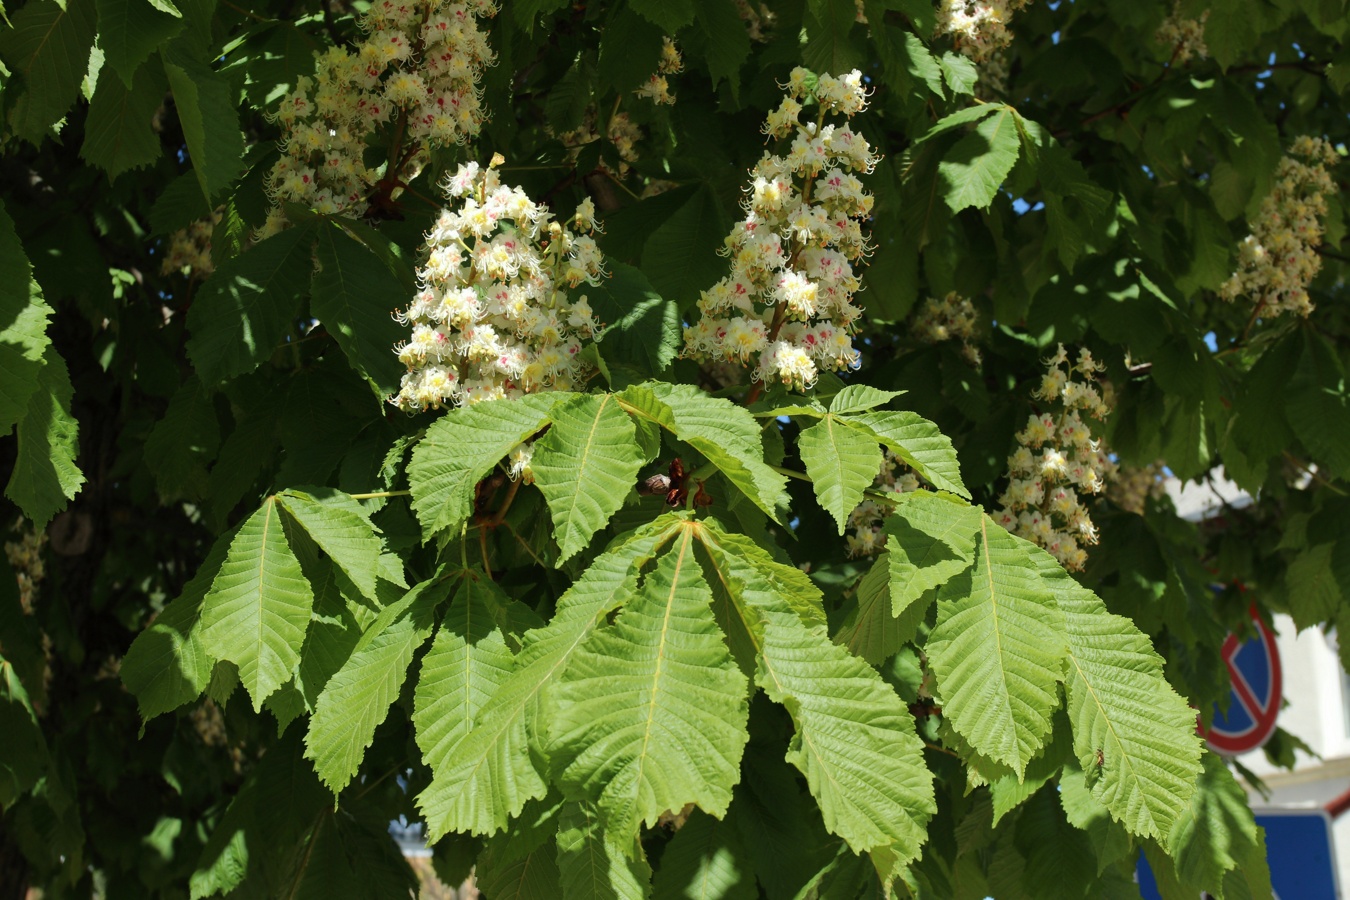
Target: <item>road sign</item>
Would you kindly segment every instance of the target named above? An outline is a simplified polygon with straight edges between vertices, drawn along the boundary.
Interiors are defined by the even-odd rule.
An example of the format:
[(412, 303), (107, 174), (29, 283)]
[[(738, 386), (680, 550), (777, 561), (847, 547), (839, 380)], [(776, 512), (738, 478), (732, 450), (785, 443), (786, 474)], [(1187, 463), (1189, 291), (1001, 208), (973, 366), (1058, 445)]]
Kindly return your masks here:
[[(1339, 900), (1339, 892), (1332, 833), (1332, 819), (1323, 809), (1259, 809), (1254, 811), (1256, 821), (1266, 832), (1267, 857), (1276, 900)], [(1141, 852), (1137, 870), (1140, 893), (1144, 900), (1161, 900), (1153, 875)]]
[(1232, 756), (1259, 748), (1273, 734), (1282, 696), (1282, 671), (1274, 636), (1254, 610), (1252, 616), (1258, 634), (1247, 641), (1239, 641), (1236, 635), (1229, 635), (1221, 650), (1233, 684), (1226, 712), (1216, 703), (1212, 724), (1208, 731), (1201, 729), (1201, 733), (1215, 752)]

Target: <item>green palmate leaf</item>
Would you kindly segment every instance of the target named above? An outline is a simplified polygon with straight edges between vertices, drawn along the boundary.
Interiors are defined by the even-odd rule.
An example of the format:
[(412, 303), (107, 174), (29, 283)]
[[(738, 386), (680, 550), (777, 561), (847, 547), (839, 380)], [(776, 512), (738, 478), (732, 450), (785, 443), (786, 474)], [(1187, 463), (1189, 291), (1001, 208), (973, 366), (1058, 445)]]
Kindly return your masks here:
[(156, 65), (146, 65), (138, 69), (130, 86), (117, 78), (101, 78), (92, 100), (85, 124), (85, 140), (79, 152), (86, 161), (106, 171), (110, 180), (115, 180), (124, 172), (152, 164), (161, 156), (161, 139), (152, 126), (153, 116), (163, 101), (167, 83)]
[(843, 417), (850, 425), (871, 433), (878, 443), (883, 444), (932, 485), (940, 490), (950, 491), (966, 498), (970, 496), (961, 479), (958, 460), (950, 440), (931, 422), (909, 411), (871, 411)]
[(476, 486), (511, 449), (548, 425), (551, 407), (571, 396), (565, 393), (550, 392), (525, 396), (517, 399), (488, 401), (453, 410), (431, 425), (413, 453), (408, 475), (413, 498), (412, 505), (421, 523), (424, 536), (427, 540), (439, 532), (456, 532), (471, 512)]
[[(888, 554), (883, 552), (861, 580), (856, 589), (857, 605), (847, 616), (834, 636), (834, 642), (845, 646), (854, 654), (874, 665), (880, 665), (899, 650), (905, 642), (911, 640), (920, 621), (911, 614), (898, 617), (892, 614), (892, 606), (888, 589), (889, 569)], [(917, 608), (921, 614), (926, 606)]]
[(788, 503), (785, 487), (787, 478), (765, 464), (760, 426), (746, 410), (724, 399), (710, 397), (695, 386), (653, 382), (631, 387), (619, 396), (624, 408), (634, 415), (659, 425), (701, 453), (743, 493), (771, 518), (778, 522), (777, 507)]
[(943, 54), (939, 60), (947, 85), (956, 94), (973, 94), (975, 85), (978, 80), (978, 69), (972, 61), (959, 53), (948, 51)]
[(513, 669), (513, 656), (493, 611), (503, 609), (510, 603), (495, 583), (477, 571), (465, 573), (430, 649), (423, 660), (414, 699), (413, 721), (424, 761), (435, 772), (443, 770), (454, 750), (469, 731), (479, 713)]
[(1303, 551), (1291, 562), (1285, 574), (1289, 612), (1299, 630), (1333, 619), (1342, 603), (1342, 590), (1333, 567), (1333, 554), (1338, 546), (1333, 543), (1324, 543)]
[(926, 592), (939, 587), (971, 565), (974, 559), (976, 534), (980, 531), (982, 515), (977, 508), (945, 496), (921, 491), (903, 495), (893, 515), (885, 521), (890, 572), (890, 594), (894, 615), (900, 616)]
[(278, 499), (271, 496), (240, 527), (202, 605), (200, 624), (201, 645), (212, 658), (235, 663), (256, 712), (275, 690), (290, 679), (298, 660), (313, 606), (313, 593), (284, 535)]
[(662, 46), (662, 30), (633, 10), (621, 6), (615, 8), (605, 22), (600, 41), (597, 74), (600, 83), (620, 93), (631, 91), (643, 84), (653, 71), (653, 61), (659, 58)]
[(73, 499), (85, 479), (75, 462), (78, 451), (78, 424), (71, 412), (73, 392), (65, 362), (49, 345), (44, 352), (36, 390), (30, 396), (25, 414), (18, 424), (18, 453), (4, 495), (15, 502), (38, 530), (45, 528), (48, 522)]
[(366, 749), (373, 740), (375, 729), (383, 722), (405, 679), (414, 654), (432, 633), (436, 609), (449, 593), (452, 585), (440, 574), (413, 587), (402, 599), (383, 609), (361, 638), (342, 667), (330, 679), (319, 696), (306, 739), (306, 756), (314, 761), (317, 774), (336, 796), (356, 774)]
[(1177, 876), (1182, 883), (1221, 898), (1225, 896), (1226, 879), (1233, 872), (1245, 880), (1246, 891), (1237, 896), (1271, 898), (1270, 877), (1261, 830), (1255, 823), (1247, 795), (1222, 760), (1215, 753), (1205, 753), (1202, 758), (1203, 769), (1189, 804), (1176, 822), (1166, 846), (1169, 855), (1175, 862)]
[(608, 833), (625, 844), (644, 825), (653, 825), (661, 813), (692, 803), (720, 817), (725, 814), (739, 771), (739, 761), (746, 739), (747, 683), (731, 659), (710, 606), (712, 595), (694, 555), (694, 534), (686, 527), (612, 625), (596, 631), (576, 652), (552, 698), (558, 707), (551, 724), (550, 754), (567, 795), (595, 801)]
[(47, 766), (48, 758), (45, 740), (27, 692), (18, 677), (13, 666), (0, 654), (0, 727), (5, 735), (5, 752), (0, 758), (0, 811), (4, 810), (36, 784)]
[(44, 351), (50, 342), (46, 335), (47, 320), (52, 311), (43, 299), (41, 290), (32, 275), (32, 269), (7, 211), (0, 203), (0, 435), (7, 434), (25, 414), (31, 397), (37, 389)]
[(1303, 353), (1294, 376), (1288, 383), (1287, 391), (1282, 398), (1284, 411), (1295, 434), (1321, 464), (1325, 464), (1337, 478), (1350, 476), (1350, 390), (1347, 386), (1344, 371), (1335, 351), (1324, 338), (1312, 331), (1305, 331)]
[(548, 786), (531, 757), (530, 746), (542, 751), (545, 737), (538, 721), (540, 694), (559, 679), (576, 651), (598, 625), (632, 593), (638, 568), (673, 536), (672, 526), (683, 517), (672, 513), (620, 539), (601, 555), (559, 600), (556, 613), (547, 626), (527, 633), (514, 669), (479, 712), (473, 726), (438, 769), (433, 765), (433, 783), (416, 798), (433, 842), (452, 830), (487, 835), (502, 829), (510, 818), (518, 814), (528, 800), (543, 796)]
[(1091, 794), (1085, 774), (1076, 768), (1066, 768), (1060, 778), (1060, 799), (1069, 823), (1087, 833), (1097, 859), (1097, 875), (1101, 874), (1110, 866), (1132, 854), (1135, 848), (1129, 834), (1122, 825), (1111, 818), (1109, 810)]
[(308, 492), (292, 489), (276, 495), (286, 510), (366, 597), (373, 601), (377, 599), (376, 585), (382, 546), (372, 524), (347, 495), (320, 488)]
[(303, 698), (305, 710), (313, 712), (321, 691), (347, 660), (363, 633), (363, 626), (371, 623), (375, 616), (364, 604), (347, 600), (343, 595), (331, 560), (304, 566), (315, 593), (315, 606), (295, 677), (295, 687)]
[(301, 225), (268, 238), (241, 255), (224, 262), (203, 285), (188, 311), (187, 324), (191, 336), (187, 342), (187, 350), (203, 383), (209, 385), (249, 371), (268, 358), (287, 336), (300, 309), (302, 296), (312, 268), (311, 258), (312, 230)]
[(147, 720), (197, 699), (209, 684), (215, 661), (206, 651), (197, 627), (204, 599), (224, 563), (235, 532), (231, 531), (217, 540), (196, 574), (185, 586), (181, 595), (165, 607), (133, 642), (123, 658), (119, 673), (125, 686), (137, 699), (142, 719)]
[(643, 378), (660, 374), (675, 360), (682, 342), (679, 312), (675, 303), (662, 297), (638, 268), (608, 259), (605, 264), (612, 274), (588, 294), (595, 316), (606, 324), (599, 350), (612, 367), (619, 365), (632, 367)]
[(952, 211), (957, 212), (968, 207), (987, 208), (1018, 159), (1020, 141), (1014, 118), (1016, 114), (1010, 107), (997, 107), (995, 112), (989, 115), (948, 150), (938, 168), (939, 174), (946, 186), (945, 199)]
[(631, 7), (650, 21), (659, 26), (666, 32), (673, 35), (681, 28), (691, 23), (695, 15), (695, 0), (632, 0)]
[(353, 239), (335, 223), (324, 223), (317, 228), (316, 265), (311, 284), (311, 310), (339, 344), (352, 366), (365, 376), (382, 396), (387, 396), (397, 391), (403, 369), (392, 348), (407, 335), (391, 316), (393, 311), (407, 304), (409, 298), (398, 278), (365, 243)]
[(756, 681), (773, 701), (783, 704), (791, 714), (796, 728), (786, 758), (804, 774), (830, 831), (842, 837), (856, 853), (889, 846), (902, 863), (916, 857), (925, 838), (927, 820), (935, 810), (931, 773), (922, 759), (922, 747), (907, 707), (870, 666), (830, 640), (823, 624), (807, 624), (795, 610), (782, 586), (797, 583), (801, 573), (773, 560), (750, 539), (723, 531), (713, 520), (706, 520), (701, 537), (714, 563), (713, 580), (729, 597), (759, 653)]
[[(1038, 791), (1047, 781), (1064, 773), (1064, 767), (1071, 755), (1072, 739), (1066, 716), (1059, 716), (1051, 738), (1045, 745), (1041, 753), (1030, 762), (1021, 778), (1004, 766), (1006, 773), (989, 781), (990, 794), (992, 802), (992, 824), (996, 826), (1002, 818)], [(1099, 802), (1089, 797), (1090, 802), (1100, 809), (1110, 822), (1109, 816)], [(1122, 835), (1126, 834), (1117, 823), (1109, 823)], [(1087, 825), (1077, 826), (1087, 829)]]
[(192, 57), (180, 43), (163, 52), (162, 57), (194, 171), (203, 194), (212, 203), (244, 169), (244, 142), (231, 86), (225, 77), (213, 71), (206, 63)]
[(639, 469), (646, 460), (637, 442), (633, 421), (623, 412), (614, 394), (578, 395), (555, 405), (549, 413), (552, 423), (549, 432), (537, 442), (531, 464), (537, 484), (549, 505), (559, 549), (558, 565), (588, 545), (593, 534), (605, 526), (633, 488)]
[(12, 27), (0, 35), (0, 59), (20, 81), (12, 80), (7, 84), (7, 94), (21, 84), (23, 89), (12, 104), (6, 103), (12, 133), (36, 145), (41, 142), (46, 131), (59, 121), (78, 97), (82, 80), (87, 70), (96, 30), (94, 0), (68, 0), (64, 4), (52, 0), (32, 0), (12, 16)]
[(754, 900), (758, 895), (748, 852), (740, 836), (729, 821), (721, 820), (695, 809), (667, 846), (661, 858), (661, 866), (653, 881), (652, 900)]
[(154, 476), (162, 499), (167, 502), (180, 498), (199, 499), (207, 493), (209, 478), (207, 467), (214, 458), (220, 445), (219, 426), (210, 392), (204, 390), (198, 379), (194, 376), (187, 379), (172, 398), (164, 417), (154, 427), (146, 439), (144, 451), (145, 463)]
[(560, 875), (557, 865), (558, 850), (554, 839), (550, 838), (529, 851), (500, 862), (488, 853), (481, 856), (475, 871), (476, 884), (483, 896), (505, 900), (557, 900), (560, 888)]
[(651, 872), (640, 844), (635, 840), (625, 844), (615, 841), (604, 831), (598, 811), (589, 803), (573, 801), (564, 805), (559, 816), (557, 840), (557, 864), (560, 876), (561, 897), (565, 900), (644, 900), (648, 896)]
[(817, 423), (803, 430), (800, 435), (799, 450), (808, 475), (812, 480), (816, 497), (821, 506), (832, 515), (838, 526), (839, 535), (843, 535), (851, 512), (861, 502), (864, 492), (872, 483), (881, 469), (883, 455), (877, 440), (870, 432), (849, 427), (845, 420), (828, 413)]
[(148, 0), (96, 0), (98, 19), (99, 45), (107, 62), (127, 89), (133, 87), (133, 78), (141, 64), (185, 26), (180, 13), (170, 13)]
[(750, 42), (748, 34), (740, 21), (734, 3), (729, 0), (701, 0), (695, 7), (695, 30), (689, 37), (701, 48), (715, 87), (724, 77), (728, 81), (734, 96), (739, 89), (739, 69), (750, 53)]
[(976, 538), (974, 566), (949, 580), (939, 591), (937, 623), (925, 646), (943, 702), (944, 716), (975, 750), (989, 759), (1005, 763), (1020, 776), (1051, 730), (1051, 716), (1058, 703), (1058, 683), (1063, 677), (1065, 652), (1064, 617), (1051, 591), (1036, 577), (1023, 543), (983, 515)]
[(862, 412), (885, 404), (904, 393), (900, 391), (881, 390), (867, 385), (851, 384), (846, 386), (831, 399), (829, 409), (831, 413), (841, 415), (847, 413)]
[(1092, 884), (1096, 866), (1093, 848), (1086, 834), (1069, 823), (1059, 799), (1059, 793), (1054, 785), (1045, 785), (1024, 805), (1014, 840), (1025, 861), (1023, 884), (1028, 894), (1042, 900), (1078, 900), (1085, 895), (1084, 886)]
[[(1100, 599), (1069, 577), (1050, 555), (1036, 547), (1028, 550), (1046, 586), (1052, 589), (1064, 616), (1068, 645), (1066, 691), (1075, 751), (1083, 771), (1097, 774), (1091, 791), (1133, 835), (1165, 839), (1190, 801), (1201, 765), (1201, 743), (1195, 732), (1195, 712), (1170, 686), (1162, 674), (1162, 663), (1148, 639), (1129, 620), (1109, 613)], [(1096, 766), (1097, 752), (1102, 752), (1103, 765)]]

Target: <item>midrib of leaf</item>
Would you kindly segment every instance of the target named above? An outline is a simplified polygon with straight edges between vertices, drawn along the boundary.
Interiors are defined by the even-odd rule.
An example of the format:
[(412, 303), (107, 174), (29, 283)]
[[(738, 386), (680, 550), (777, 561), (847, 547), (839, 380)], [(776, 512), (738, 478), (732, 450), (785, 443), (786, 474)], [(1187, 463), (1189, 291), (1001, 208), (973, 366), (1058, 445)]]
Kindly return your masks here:
[[(577, 485), (584, 484), (584, 475), (594, 452), (596, 431), (599, 427), (606, 406), (613, 398), (613, 394), (606, 394), (601, 400), (591, 424), (587, 438), (581, 449), (581, 455), (579, 459)], [(571, 521), (572, 515), (575, 511), (582, 492), (578, 490), (572, 493), (564, 521)]]
[[(752, 625), (741, 612), (740, 604), (732, 603), (732, 607), (736, 609), (755, 648), (757, 659), (762, 662), (764, 671), (773, 679), (775, 685), (782, 694), (788, 694), (774, 668), (772, 660), (762, 652), (763, 644)], [(811, 736), (810, 729), (799, 729), (796, 734), (804, 744), (808, 744), (816, 758), (825, 758)], [(723, 575), (722, 566), (712, 566), (719, 582), (728, 596), (735, 596), (731, 585)], [(825, 770), (825, 775), (837, 789), (841, 789), (839, 782), (833, 778), (828, 767), (819, 767)], [(706, 533), (700, 532), (700, 539), (707, 545), (709, 541)], [(699, 527), (692, 523), (689, 527)]]
[[(571, 643), (566, 646), (566, 651), (556, 654), (554, 664), (546, 670), (543, 677), (539, 678), (533, 688), (521, 696), (516, 703), (506, 707), (506, 711), (497, 715), (498, 727), (492, 735), (493, 746), (508, 731), (512, 728), (518, 716), (547, 684), (551, 683), (558, 670), (566, 666), (576, 648), (591, 635), (593, 628), (578, 628)], [(483, 754), (471, 770), (471, 776), (466, 781), (476, 778), (481, 768), (489, 762), (490, 754)]]
[[(1117, 731), (1113, 719), (1099, 699), (1098, 694), (1090, 679), (1080, 666), (1070, 642), (1069, 652), (1065, 655), (1078, 673), (1080, 679), (1091, 697), (1117, 746), (1123, 749), (1125, 745)], [(1129, 769), (1131, 777), (1138, 780), (1145, 780), (1136, 771), (1129, 754), (1122, 751), (1119, 755), (1123, 766)], [(1152, 815), (1148, 803), (1141, 803), (1142, 808), (1148, 813), (1149, 819), (1155, 829), (1161, 834), (1162, 830)]]
[(664, 662), (671, 612), (673, 608), (676, 592), (680, 585), (679, 576), (685, 561), (691, 537), (689, 525), (682, 528), (683, 545), (679, 548), (669, 594), (666, 601), (656, 662), (653, 671), (649, 702), (647, 721), (643, 736), (642, 748), (639, 758), (636, 784), (644, 784), (643, 777), (648, 756), (647, 748), (652, 734), (658, 689)]
[(993, 619), (993, 629), (1000, 672), (1005, 673), (1001, 684), (1004, 703), (1010, 718), (1016, 718), (1011, 702), (1011, 696), (1008, 688), (999, 623), (999, 612), (998, 595), (994, 589), (994, 580), (992, 574), (992, 562), (989, 550), (987, 527), (988, 520), (986, 516), (980, 515), (980, 537), (984, 547), (983, 559), (986, 571), (986, 578), (990, 595), (991, 614)]
[(258, 564), (258, 603), (259, 609), (257, 639), (255, 644), (257, 657), (261, 661), (265, 647), (264, 636), (264, 621), (265, 617), (262, 613), (263, 597), (265, 590), (265, 583), (264, 576), (267, 558), (267, 540), (272, 520), (275, 510), (275, 497), (269, 497), (266, 502), (267, 513), (264, 519), (261, 537), (261, 547)]

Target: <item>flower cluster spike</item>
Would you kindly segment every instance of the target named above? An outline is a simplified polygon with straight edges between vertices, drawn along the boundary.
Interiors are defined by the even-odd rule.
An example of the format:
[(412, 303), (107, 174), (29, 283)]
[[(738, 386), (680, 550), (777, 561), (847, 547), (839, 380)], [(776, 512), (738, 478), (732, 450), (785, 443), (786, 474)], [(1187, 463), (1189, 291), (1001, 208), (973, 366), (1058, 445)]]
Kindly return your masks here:
[(1029, 417), (1026, 428), (1015, 435), (1019, 446), (1009, 458), (1009, 485), (1000, 498), (1001, 508), (993, 518), (1006, 529), (1045, 548), (1070, 571), (1082, 570), (1087, 557), (1082, 545), (1097, 543), (1097, 530), (1080, 495), (1098, 494), (1106, 488), (1105, 476), (1113, 464), (1080, 413), (1101, 420), (1109, 410), (1094, 381), (1102, 367), (1084, 347), (1072, 363), (1063, 345), (1059, 345), (1034, 396), (1047, 404), (1047, 410)]
[(1205, 29), (1210, 10), (1204, 10), (1198, 18), (1186, 18), (1181, 13), (1181, 2), (1177, 0), (1172, 11), (1164, 20), (1155, 33), (1154, 40), (1158, 43), (1171, 48), (1171, 62), (1176, 65), (1183, 65), (1194, 59), (1202, 60), (1208, 58), (1209, 54), (1205, 38)]
[(1123, 510), (1140, 515), (1144, 514), (1148, 500), (1161, 498), (1165, 492), (1164, 486), (1166, 470), (1164, 461), (1159, 460), (1144, 466), (1122, 465), (1108, 478), (1107, 498)]
[[(336, 46), (317, 54), (316, 75), (298, 79), (295, 89), (284, 97), (276, 116), (282, 127), (282, 155), (269, 174), (267, 187), (274, 204), (260, 238), (285, 228), (282, 202), (299, 202), (322, 213), (361, 212), (380, 179), (387, 179), (393, 196), (404, 181), (425, 164), (431, 147), (461, 143), (478, 133), (484, 118), (478, 84), (482, 71), (495, 59), (478, 19), (495, 15), (496, 5), (490, 0), (375, 0), (360, 22), (366, 36), (352, 49)], [(380, 131), (386, 132), (392, 155), (382, 167), (368, 167), (366, 151)]]
[[(731, 272), (702, 294), (698, 303), (700, 318), (685, 330), (685, 355), (702, 361), (723, 360), (751, 367), (753, 379), (802, 390), (814, 384), (820, 370), (835, 371), (857, 367), (860, 358), (851, 338), (861, 311), (851, 302), (861, 283), (854, 267), (869, 251), (860, 226), (874, 203), (856, 173), (870, 173), (879, 160), (866, 140), (849, 126), (847, 121), (866, 107), (866, 93), (859, 70), (842, 76), (815, 75), (800, 67), (792, 71), (785, 99), (766, 119), (765, 133), (784, 144), (782, 156), (767, 152), (753, 170), (743, 218), (725, 240), (724, 253), (731, 258)], [(843, 117), (843, 124), (828, 123), (830, 117)]]
[(677, 74), (683, 70), (683, 59), (678, 49), (669, 37), (664, 37), (661, 55), (658, 61), (657, 69), (641, 87), (634, 91), (638, 96), (649, 100), (658, 105), (673, 105), (676, 99), (675, 95), (670, 93), (667, 75)]
[(1030, 0), (940, 0), (937, 15), (936, 36), (947, 35), (951, 37), (957, 50), (975, 62), (982, 62), (1011, 43), (1012, 34), (1008, 27), (1014, 12), (1027, 5)]
[(212, 240), (215, 227), (223, 218), (223, 207), (217, 209), (211, 216), (196, 220), (185, 227), (174, 231), (170, 236), (161, 266), (161, 274), (167, 275), (181, 273), (192, 279), (204, 279), (214, 271), (214, 261), (212, 255)]
[(953, 291), (940, 300), (933, 298), (928, 298), (916, 313), (912, 325), (912, 331), (922, 343), (935, 344), (950, 340), (959, 340), (962, 344), (962, 354), (972, 366), (978, 367), (982, 360), (980, 351), (974, 344), (978, 323), (978, 315), (971, 300)]
[(37, 530), (21, 515), (10, 529), (18, 539), (4, 543), (5, 555), (17, 581), (20, 604), (25, 612), (32, 612), (38, 588), (45, 576), (45, 566), (43, 560), (43, 549), (47, 541), (46, 532)]
[[(462, 166), (443, 185), (452, 206), (443, 210), (426, 239), (426, 261), (417, 271), (420, 289), (409, 308), (397, 317), (412, 328), (410, 340), (396, 349), (407, 369), (399, 392), (391, 401), (404, 410), (415, 411), (579, 386), (592, 374), (581, 354), (587, 342), (598, 338), (600, 329), (585, 294), (571, 294), (582, 284), (597, 285), (603, 274), (601, 252), (591, 235), (597, 228), (593, 202), (587, 197), (567, 224), (555, 220), (547, 206), (535, 203), (522, 189), (502, 184), (497, 172), (500, 155), (486, 169), (473, 162)], [(529, 460), (512, 461), (523, 468)]]
[(1251, 233), (1239, 246), (1239, 269), (1220, 287), (1219, 295), (1228, 302), (1244, 295), (1256, 301), (1261, 317), (1275, 317), (1288, 312), (1306, 317), (1314, 309), (1306, 289), (1320, 269), (1321, 261), (1316, 251), (1322, 240), (1323, 223), (1328, 211), (1326, 196), (1339, 190), (1328, 169), (1341, 159), (1331, 142), (1321, 138), (1302, 136), (1294, 140), (1287, 155), (1281, 159), (1274, 176), (1274, 187), (1263, 201), (1258, 218), (1249, 224)]
[[(865, 498), (850, 514), (846, 524), (851, 531), (846, 538), (849, 557), (861, 557), (872, 556), (884, 549), (887, 537), (882, 528), (883, 521), (892, 511), (891, 505)], [(878, 492), (900, 494), (918, 490), (921, 486), (918, 476), (888, 448), (884, 455), (882, 469), (874, 480), (872, 488)]]

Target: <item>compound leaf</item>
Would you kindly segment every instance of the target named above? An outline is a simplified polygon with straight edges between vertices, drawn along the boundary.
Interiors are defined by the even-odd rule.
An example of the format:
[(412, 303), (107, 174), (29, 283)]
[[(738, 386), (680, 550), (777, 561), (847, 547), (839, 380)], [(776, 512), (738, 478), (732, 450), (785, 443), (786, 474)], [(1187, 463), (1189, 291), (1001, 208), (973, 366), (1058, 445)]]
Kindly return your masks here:
[(554, 694), (557, 714), (552, 717), (550, 751), (566, 794), (595, 802), (608, 833), (622, 843), (636, 837), (642, 824), (653, 825), (660, 814), (692, 803), (720, 817), (726, 813), (747, 736), (747, 683), (731, 658), (711, 608), (712, 595), (694, 555), (693, 533), (686, 527), (612, 625), (599, 629), (579, 648)]

